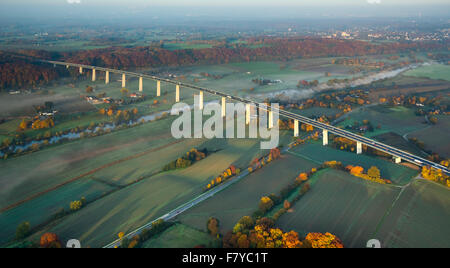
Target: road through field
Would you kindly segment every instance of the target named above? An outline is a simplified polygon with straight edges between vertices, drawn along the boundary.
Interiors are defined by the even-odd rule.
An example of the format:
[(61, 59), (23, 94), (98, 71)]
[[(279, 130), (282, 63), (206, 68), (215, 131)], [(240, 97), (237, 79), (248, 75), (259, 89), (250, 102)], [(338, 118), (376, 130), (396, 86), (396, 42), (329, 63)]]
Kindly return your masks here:
[[(234, 178), (220, 185), (197, 197), (192, 200), (161, 217), (141, 227), (136, 230), (131, 232), (123, 237), (130, 239), (137, 235), (141, 234), (144, 230), (148, 229), (157, 221), (161, 220), (168, 221), (173, 219), (184, 212), (213, 196), (232, 185), (238, 182), (245, 177), (250, 174), (248, 170), (244, 170), (241, 174)], [(115, 248), (120, 246), (122, 240), (119, 239), (105, 246), (104, 248)]]

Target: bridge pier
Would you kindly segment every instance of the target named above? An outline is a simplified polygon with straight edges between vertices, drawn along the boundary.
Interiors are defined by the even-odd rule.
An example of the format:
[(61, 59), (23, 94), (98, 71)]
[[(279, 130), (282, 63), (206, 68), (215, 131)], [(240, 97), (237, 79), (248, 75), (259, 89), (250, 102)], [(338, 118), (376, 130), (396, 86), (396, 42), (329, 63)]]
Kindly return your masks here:
[(160, 97), (161, 95), (161, 81), (157, 81), (157, 97)]
[(105, 84), (109, 84), (110, 80), (110, 75), (109, 71), (106, 71), (105, 76)]
[(403, 160), (399, 157), (394, 157), (394, 160), (396, 164), (400, 164), (402, 161)]
[(225, 118), (226, 116), (226, 98), (224, 97), (223, 96), (221, 100), (222, 103), (221, 107), (222, 113), (222, 117)]
[(204, 106), (204, 92), (202, 91), (200, 91), (199, 98), (199, 110), (203, 110)]
[(269, 111), (268, 114), (268, 119), (269, 123), (268, 124), (268, 128), (271, 129), (274, 127), (273, 116), (273, 111)]
[(299, 137), (299, 122), (298, 120), (294, 120), (294, 137)]
[(122, 74), (122, 88), (126, 88), (126, 75), (124, 74)]
[(327, 146), (329, 143), (328, 136), (328, 132), (327, 130), (323, 130), (323, 146)]
[(83, 74), (83, 67), (79, 67), (79, 73), (82, 74)]
[(246, 104), (246, 125), (249, 125), (251, 121), (251, 111), (252, 109), (251, 104)]
[(361, 142), (357, 142), (357, 154), (362, 154), (363, 153), (362, 144)]
[(180, 85), (177, 84), (176, 87), (176, 98), (175, 96), (177, 104), (179, 101), (180, 103)]
[(139, 77), (139, 92), (143, 92), (143, 77)]
[(92, 81), (95, 82), (96, 80), (96, 69), (92, 69)]

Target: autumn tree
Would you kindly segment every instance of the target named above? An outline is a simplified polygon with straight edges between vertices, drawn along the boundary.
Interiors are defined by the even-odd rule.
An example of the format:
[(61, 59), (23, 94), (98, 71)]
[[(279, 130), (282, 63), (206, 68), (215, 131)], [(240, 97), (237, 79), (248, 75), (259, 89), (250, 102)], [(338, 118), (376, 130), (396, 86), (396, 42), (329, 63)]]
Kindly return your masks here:
[(266, 197), (262, 197), (259, 204), (259, 209), (264, 213), (271, 209), (273, 207), (274, 203), (269, 197), (265, 196)]
[(359, 166), (351, 167), (352, 166), (348, 167), (349, 170), (352, 175), (357, 176), (358, 176), (364, 173), (364, 168), (363, 168)]
[(83, 205), (84, 204), (80, 201), (74, 201), (70, 203), (70, 210), (73, 211), (77, 211), (81, 209)]
[(283, 244), (285, 248), (299, 248), (302, 246), (302, 242), (300, 241), (298, 233), (293, 231), (290, 231), (290, 232), (283, 234)]
[(27, 121), (24, 119), (23, 119), (20, 124), (19, 126), (19, 130), (22, 131), (26, 130), (28, 127), (28, 123), (29, 125), (28, 121)]
[(120, 91), (123, 96), (124, 96), (128, 95), (129, 91), (128, 89), (124, 88), (123, 87)]
[(243, 217), (239, 220), (238, 224), (241, 224), (242, 225), (244, 229), (248, 229), (253, 227), (255, 223), (254, 222), (253, 218), (249, 216), (245, 216)]
[(60, 241), (57, 235), (53, 233), (46, 233), (42, 235), (40, 239), (40, 244), (41, 248), (61, 248), (62, 246)]
[(306, 173), (301, 173), (298, 177), (297, 179), (301, 182), (307, 181), (308, 179), (308, 174)]
[(249, 248), (250, 244), (250, 240), (249, 242), (248, 238), (246, 234), (242, 234), (244, 235), (241, 235), (238, 239), (237, 243), (239, 248), (246, 249), (244, 248)]
[(344, 247), (340, 239), (334, 235), (330, 233), (324, 233), (326, 234), (318, 233), (310, 233), (306, 236), (305, 240), (312, 244), (312, 248), (342, 248)]
[(211, 236), (216, 237), (218, 235), (219, 231), (219, 222), (216, 218), (210, 217), (207, 223), (207, 228), (208, 232)]
[(372, 166), (368, 171), (367, 175), (371, 178), (375, 180), (377, 180), (381, 178), (380, 170), (377, 167), (373, 166)]
[(309, 183), (305, 183), (302, 187), (299, 192), (300, 195), (303, 195), (309, 191), (311, 187)]
[(290, 209), (291, 207), (291, 203), (287, 200), (285, 200), (283, 206), (285, 209)]

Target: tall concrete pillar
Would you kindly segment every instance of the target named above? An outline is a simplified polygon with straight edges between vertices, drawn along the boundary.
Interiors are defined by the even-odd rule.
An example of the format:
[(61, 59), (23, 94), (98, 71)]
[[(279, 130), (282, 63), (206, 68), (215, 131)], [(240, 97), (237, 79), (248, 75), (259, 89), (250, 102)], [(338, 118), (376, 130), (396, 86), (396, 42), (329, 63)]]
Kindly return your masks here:
[(161, 95), (161, 81), (157, 81), (157, 97), (160, 97)]
[(106, 71), (105, 76), (105, 84), (109, 84), (110, 80), (110, 75), (109, 71)]
[(268, 128), (271, 129), (274, 127), (273, 112), (274, 111), (269, 111), (268, 122), (269, 120), (268, 124)]
[(246, 124), (249, 125), (251, 121), (251, 104), (246, 104)]
[(83, 74), (83, 67), (79, 67), (79, 73), (82, 74)]
[(294, 120), (294, 137), (299, 137), (299, 122), (298, 120)]
[(92, 69), (92, 81), (94, 81), (95, 83), (96, 79), (96, 70), (94, 69)]
[(323, 146), (327, 146), (329, 142), (328, 139), (328, 132), (327, 130), (323, 130)]
[(177, 103), (180, 102), (180, 85), (176, 85), (176, 101)]
[(222, 112), (222, 117), (225, 118), (226, 116), (226, 98), (224, 97), (222, 97), (222, 106), (221, 104)]
[(139, 80), (139, 92), (143, 92), (143, 77), (140, 77)]
[(362, 154), (363, 152), (362, 143), (361, 142), (357, 142), (357, 154)]
[(199, 98), (199, 110), (203, 110), (204, 106), (204, 92), (202, 91), (200, 91)]
[(125, 88), (126, 86), (126, 75), (124, 74), (122, 74), (122, 88)]
[(400, 164), (402, 161), (403, 160), (399, 157), (394, 157), (394, 160), (396, 164)]

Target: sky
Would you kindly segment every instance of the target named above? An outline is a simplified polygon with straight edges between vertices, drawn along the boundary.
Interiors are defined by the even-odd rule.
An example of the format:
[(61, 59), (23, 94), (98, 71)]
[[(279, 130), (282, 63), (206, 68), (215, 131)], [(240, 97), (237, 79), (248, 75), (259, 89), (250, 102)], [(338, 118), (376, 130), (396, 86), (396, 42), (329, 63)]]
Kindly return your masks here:
[[(344, 5), (363, 5), (370, 4), (393, 5), (424, 5), (449, 4), (449, 0), (319, 0), (279, 0), (275, 1), (271, 0), (37, 0), (41, 4), (46, 4), (57, 5), (69, 3), (72, 4), (80, 4), (101, 5), (105, 4), (110, 5), (143, 5), (166, 6), (238, 6), (265, 5), (263, 6), (303, 6), (307, 5), (311, 6)], [(36, 0), (2, 0), (2, 4), (33, 4), (37, 2)]]
[(0, 0), (0, 21), (21, 21), (25, 19), (32, 19), (47, 20), (64, 18), (69, 19), (88, 19), (93, 20), (112, 19), (139, 17), (143, 18), (160, 16), (169, 19), (171, 15), (173, 19), (185, 17), (234, 18), (246, 19), (251, 18), (287, 18), (292, 19), (305, 18), (380, 17), (436, 17), (450, 19), (450, 0)]

